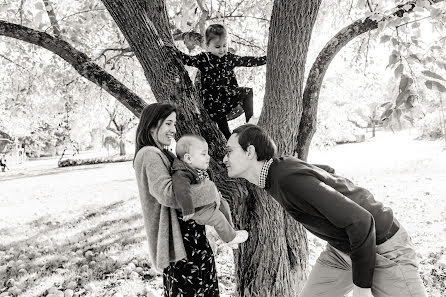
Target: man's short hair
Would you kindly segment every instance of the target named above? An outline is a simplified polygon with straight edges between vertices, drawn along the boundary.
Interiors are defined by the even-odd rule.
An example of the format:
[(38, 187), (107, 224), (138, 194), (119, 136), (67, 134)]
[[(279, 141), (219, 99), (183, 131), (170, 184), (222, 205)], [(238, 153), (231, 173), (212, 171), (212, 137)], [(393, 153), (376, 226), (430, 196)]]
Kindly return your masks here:
[(203, 137), (198, 135), (189, 134), (183, 136), (177, 141), (176, 146), (176, 153), (178, 158), (182, 160), (183, 160), (184, 156), (186, 153), (190, 153), (190, 149), (193, 144), (197, 141), (204, 142), (206, 143), (206, 141)]
[(233, 130), (233, 134), (237, 134), (239, 143), (242, 148), (246, 151), (249, 145), (254, 145), (257, 155), (257, 160), (259, 161), (268, 160), (275, 156), (277, 150), (276, 145), (270, 136), (262, 129), (259, 126), (251, 124), (247, 124), (240, 126)]

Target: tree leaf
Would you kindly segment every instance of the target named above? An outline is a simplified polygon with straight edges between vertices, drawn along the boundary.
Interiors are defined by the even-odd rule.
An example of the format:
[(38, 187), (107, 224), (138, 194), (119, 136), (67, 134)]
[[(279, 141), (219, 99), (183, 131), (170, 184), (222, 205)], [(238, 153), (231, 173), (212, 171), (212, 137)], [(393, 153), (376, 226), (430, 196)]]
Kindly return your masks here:
[(407, 76), (403, 74), (400, 81), (399, 87), (399, 91), (402, 92), (407, 89), (407, 85), (408, 83), (409, 77), (407, 77)]
[(410, 123), (412, 127), (413, 125), (414, 127), (414, 119), (410, 116), (406, 114), (403, 116), (403, 120), (404, 119)]
[(431, 71), (427, 70), (421, 72), (423, 73), (423, 74), (428, 77), (444, 81), (446, 81), (443, 77)]
[(42, 21), (43, 11), (39, 11), (34, 17), (34, 23), (38, 25), (39, 26), (41, 25)]
[(425, 9), (421, 7), (417, 6), (412, 10), (415, 12), (421, 12), (421, 13), (425, 11)]
[(407, 99), (404, 104), (406, 109), (410, 109), (414, 107), (414, 102), (416, 98), (416, 95), (409, 95)]
[(391, 108), (389, 107), (393, 104), (390, 102), (386, 102), (380, 105), (382, 107), (386, 107), (386, 109)]
[(442, 15), (442, 10), (434, 8), (432, 8), (431, 11), (431, 17), (434, 18), (438, 17), (438, 16)]
[(396, 101), (396, 108), (403, 104), (405, 99), (406, 99), (410, 92), (410, 90), (406, 90), (402, 92), (397, 96)]
[(409, 58), (411, 58), (418, 61), (418, 62), (422, 62), (421, 58), (417, 55), (419, 54), (413, 54), (409, 55)]
[(393, 109), (388, 109), (384, 111), (381, 116), (381, 121), (382, 121), (389, 118), (389, 116), (393, 113)]
[(402, 74), (404, 69), (404, 66), (401, 62), (395, 70), (394, 73), (395, 77), (397, 77), (397, 78)]
[(391, 38), (391, 36), (389, 35), (383, 35), (380, 40), (380, 43), (384, 43), (389, 41)]
[(427, 80), (426, 82), (425, 80), (425, 84), (428, 89), (433, 90), (435, 89), (440, 92), (445, 93), (446, 91), (446, 87), (442, 84), (436, 81)]
[(397, 62), (398, 56), (394, 54), (393, 54), (389, 56), (389, 65), (388, 63), (387, 67), (391, 67), (393, 65)]

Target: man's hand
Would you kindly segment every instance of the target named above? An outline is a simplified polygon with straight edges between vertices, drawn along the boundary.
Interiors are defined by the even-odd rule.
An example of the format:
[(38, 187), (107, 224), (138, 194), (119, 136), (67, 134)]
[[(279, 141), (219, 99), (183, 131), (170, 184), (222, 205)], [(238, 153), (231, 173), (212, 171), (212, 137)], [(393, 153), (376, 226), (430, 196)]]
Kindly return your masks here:
[(189, 220), (190, 219), (194, 216), (195, 213), (194, 213), (187, 215), (183, 216), (182, 220), (183, 219), (185, 221)]
[(324, 170), (329, 173), (334, 174), (335, 174), (335, 169), (327, 165), (319, 164), (312, 164)]
[(353, 293), (352, 297), (373, 297), (371, 290), (371, 288), (362, 288), (355, 285), (354, 284)]

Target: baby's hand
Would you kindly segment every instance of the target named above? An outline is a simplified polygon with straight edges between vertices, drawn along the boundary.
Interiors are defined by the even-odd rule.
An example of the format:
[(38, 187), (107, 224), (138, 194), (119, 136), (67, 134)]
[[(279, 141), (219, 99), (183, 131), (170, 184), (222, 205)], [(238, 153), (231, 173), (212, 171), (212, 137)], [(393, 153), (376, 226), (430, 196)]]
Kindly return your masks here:
[(194, 213), (187, 215), (183, 216), (183, 220), (186, 221), (190, 219), (194, 216), (195, 213)]

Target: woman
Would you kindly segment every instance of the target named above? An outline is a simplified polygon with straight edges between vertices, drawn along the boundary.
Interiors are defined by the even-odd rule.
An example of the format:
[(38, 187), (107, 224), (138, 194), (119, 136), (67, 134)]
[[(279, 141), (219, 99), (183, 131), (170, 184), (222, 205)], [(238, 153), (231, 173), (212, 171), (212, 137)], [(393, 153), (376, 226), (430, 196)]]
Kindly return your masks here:
[[(182, 221), (180, 212), (176, 210), (178, 206), (173, 196), (170, 167), (174, 157), (166, 148), (174, 137), (176, 132), (176, 108), (172, 105), (155, 103), (144, 107), (136, 133), (136, 148), (134, 160), (134, 166), (144, 218), (144, 222), (149, 244), (149, 254), (152, 264), (155, 268), (163, 270), (164, 297), (174, 297), (178, 296), (193, 297), (219, 297), (218, 284), (213, 253), (206, 236), (205, 227), (192, 220)], [(218, 195), (210, 182), (204, 182), (191, 187), (191, 195), (203, 196)]]

